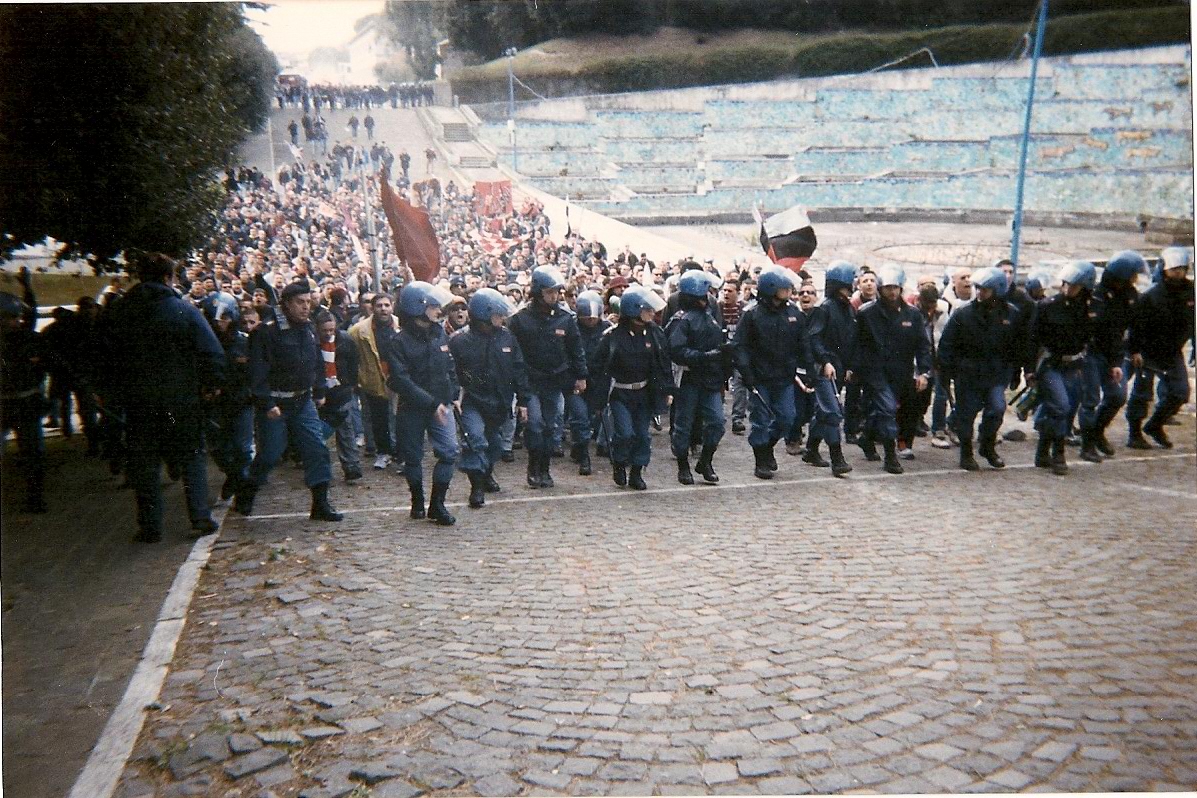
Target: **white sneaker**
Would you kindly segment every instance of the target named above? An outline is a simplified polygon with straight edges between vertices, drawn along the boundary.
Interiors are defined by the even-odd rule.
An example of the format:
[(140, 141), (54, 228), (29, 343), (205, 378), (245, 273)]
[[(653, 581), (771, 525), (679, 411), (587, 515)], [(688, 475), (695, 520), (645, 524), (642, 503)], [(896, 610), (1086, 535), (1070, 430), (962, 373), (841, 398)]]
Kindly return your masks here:
[(379, 470), (385, 469), (391, 463), (391, 456), (384, 454), (379, 454), (375, 459), (373, 466), (374, 469)]
[(915, 460), (915, 454), (912, 448), (906, 447), (898, 450), (897, 454), (900, 459), (909, 460)]
[(931, 440), (932, 447), (942, 449), (946, 449), (951, 448), (951, 444), (943, 430), (934, 433)]

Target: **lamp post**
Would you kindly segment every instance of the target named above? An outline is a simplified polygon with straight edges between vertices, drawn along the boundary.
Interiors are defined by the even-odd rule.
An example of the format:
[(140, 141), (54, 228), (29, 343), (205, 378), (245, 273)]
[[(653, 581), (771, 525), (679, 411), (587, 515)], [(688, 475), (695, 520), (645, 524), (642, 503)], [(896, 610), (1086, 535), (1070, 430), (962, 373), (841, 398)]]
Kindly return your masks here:
[(1021, 232), (1026, 168), (1029, 144), (1030, 128), (1035, 92), (1038, 64), (1042, 49), (1048, 10), (1048, 0), (1041, 0), (1032, 60), (1029, 89), (1021, 147), (1019, 169), (1018, 173), (1010, 259), (1017, 271)]
[(518, 172), (518, 153), (515, 117), (513, 59), (517, 52), (517, 48), (509, 47), (504, 53), (507, 57), (508, 80), (509, 90), (508, 117), (508, 127), (512, 148), (512, 161), (513, 171)]

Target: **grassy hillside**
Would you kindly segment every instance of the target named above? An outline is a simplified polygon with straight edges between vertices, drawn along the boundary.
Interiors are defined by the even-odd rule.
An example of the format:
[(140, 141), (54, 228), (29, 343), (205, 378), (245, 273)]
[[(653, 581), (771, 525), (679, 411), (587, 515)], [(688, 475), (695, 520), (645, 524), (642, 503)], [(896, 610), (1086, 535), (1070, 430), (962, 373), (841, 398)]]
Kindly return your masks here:
[[(664, 29), (650, 36), (604, 37), (550, 41), (516, 54), (513, 65), (517, 75), (543, 94), (607, 93), (759, 81), (783, 77), (806, 77), (863, 72), (923, 48), (929, 48), (941, 65), (1009, 59), (1019, 53), (1026, 26), (995, 24), (888, 33), (848, 33), (819, 36), (805, 36), (782, 32), (744, 31), (707, 35), (681, 29)], [(1045, 56), (1190, 42), (1190, 9), (1171, 5), (1159, 8), (1114, 11), (1050, 19), (1044, 46)], [(458, 70), (448, 77), (464, 103), (506, 98), (507, 59)], [(925, 55), (905, 63), (908, 67), (930, 65)], [(518, 89), (521, 100), (530, 96)]]

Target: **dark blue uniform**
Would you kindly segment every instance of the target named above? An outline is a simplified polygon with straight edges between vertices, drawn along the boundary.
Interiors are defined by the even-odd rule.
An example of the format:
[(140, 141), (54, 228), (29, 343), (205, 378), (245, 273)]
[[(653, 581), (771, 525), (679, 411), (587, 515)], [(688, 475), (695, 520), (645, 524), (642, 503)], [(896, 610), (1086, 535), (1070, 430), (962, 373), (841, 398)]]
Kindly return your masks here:
[(784, 304), (778, 309), (771, 300), (763, 300), (743, 312), (737, 327), (735, 337), (735, 359), (743, 384), (756, 395), (751, 403), (749, 444), (754, 448), (772, 447), (792, 428), (795, 414), (794, 390), (796, 373), (799, 366), (806, 367), (812, 362), (805, 315), (793, 304)]
[(466, 448), (461, 457), (460, 467), (462, 471), (489, 474), (503, 453), (502, 427), (512, 416), (513, 399), (522, 407), (527, 406), (528, 388), (526, 369), (518, 342), (507, 328), (473, 323), (449, 340), (449, 346), (463, 393), (461, 419)]
[(1175, 415), (1188, 400), (1191, 391), (1182, 351), (1186, 342), (1194, 339), (1194, 284), (1190, 279), (1173, 283), (1162, 281), (1143, 294), (1137, 305), (1131, 326), (1128, 347), (1130, 354), (1142, 356), (1143, 366), (1138, 372), (1127, 410), (1127, 418), (1134, 429), (1146, 418), (1155, 379), (1159, 375), (1163, 384), (1163, 395), (1144, 430), (1162, 429), (1162, 424)]
[[(838, 445), (842, 438), (843, 409), (839, 397), (848, 363), (852, 362), (856, 339), (856, 313), (848, 298), (832, 295), (812, 310), (809, 319), (809, 334), (815, 370), (815, 411), (810, 433), (812, 441), (816, 439)], [(837, 374), (833, 381), (823, 375), (825, 366), (830, 363)]]
[(894, 441), (898, 434), (897, 414), (900, 406), (914, 404), (916, 400), (915, 375), (928, 375), (931, 370), (931, 343), (926, 333), (923, 314), (901, 301), (895, 308), (879, 300), (861, 306), (857, 316), (857, 342), (850, 368), (869, 398), (867, 430), (873, 440)]
[(546, 308), (535, 302), (514, 314), (509, 326), (519, 343), (527, 366), (530, 393), (529, 397), (525, 447), (531, 455), (548, 458), (553, 447), (553, 432), (557, 428), (562, 410), (561, 397), (572, 393), (575, 381), (587, 379), (588, 371), (576, 320), (567, 310), (560, 306)]
[(440, 324), (423, 325), (412, 319), (405, 319), (400, 333), (391, 340), (385, 354), (389, 370), (388, 385), (400, 398), (404, 415), (397, 427), (400, 452), (406, 463), (405, 474), (410, 486), (423, 484), (422, 460), (425, 434), (429, 437), (437, 461), (433, 473), (434, 485), (448, 486), (451, 481), (455, 463), (460, 452), (454, 415), (450, 411), (444, 419), (438, 420), (435, 413), (440, 405), (450, 405), (458, 399), (459, 388), (449, 338)]
[(693, 426), (698, 416), (702, 417), (701, 440), (704, 449), (717, 447), (724, 434), (724, 421), (722, 394), (728, 375), (724, 333), (720, 324), (711, 313), (710, 308), (692, 307), (678, 312), (669, 324), (668, 333), (670, 356), (683, 370), (674, 400), (671, 430), (671, 445), (674, 456), (679, 459), (688, 457)]
[(613, 427), (610, 453), (612, 463), (617, 466), (643, 467), (648, 465), (651, 452), (650, 422), (659, 401), (672, 393), (673, 387), (667, 340), (662, 330), (653, 322), (638, 330), (626, 319), (619, 324), (607, 331), (599, 343), (596, 360), (611, 380), (609, 400)]
[(46, 511), (43, 495), (45, 466), (42, 420), (47, 405), (42, 391), (46, 373), (46, 351), (40, 335), (34, 330), (36, 301), (27, 289), (25, 300), (28, 310), (23, 318), (13, 318), (0, 327), (0, 411), (3, 431), (15, 430), (19, 460), (26, 484), (25, 509), (32, 512)]
[(254, 429), (253, 408), (249, 385), (249, 335), (232, 329), (221, 341), (227, 362), (226, 374), (218, 395), (208, 406), (208, 434), (213, 459), (227, 478), (221, 495), (226, 498), (231, 496), (248, 475), (248, 470), (253, 454), (253, 437)]
[(223, 349), (201, 312), (180, 297), (174, 289), (161, 282), (142, 282), (129, 291), (112, 310), (106, 343), (111, 392), (126, 410), (127, 474), (135, 490), (140, 540), (152, 541), (161, 536), (163, 509), (159, 475), (162, 460), (182, 474), (192, 528), (206, 532), (215, 529), (209, 514), (201, 396), (221, 387), (226, 363)]
[(1138, 299), (1138, 293), (1132, 282), (1117, 286), (1108, 281), (1105, 274), (1094, 295), (1100, 309), (1089, 351), (1085, 359), (1085, 385), (1079, 412), (1079, 425), (1084, 436), (1100, 435), (1126, 403), (1126, 386), (1129, 369), (1124, 368), (1122, 379), (1115, 381), (1111, 374), (1111, 369), (1123, 367), (1127, 358), (1126, 339)]
[(605, 417), (609, 390), (609, 378), (601, 369), (596, 357), (599, 345), (605, 332), (615, 326), (605, 319), (599, 319), (598, 323), (590, 327), (579, 322), (578, 327), (588, 372), (587, 388), (582, 397), (585, 403), (590, 439), (596, 441), (596, 446), (609, 447), (610, 423)]
[(1039, 386), (1040, 403), (1035, 415), (1035, 428), (1048, 440), (1063, 440), (1070, 432), (1071, 419), (1078, 409), (1084, 387), (1084, 359), (1095, 330), (1101, 306), (1085, 293), (1071, 299), (1062, 293), (1038, 303), (1033, 326), (1032, 338), (1039, 354), (1036, 370)]

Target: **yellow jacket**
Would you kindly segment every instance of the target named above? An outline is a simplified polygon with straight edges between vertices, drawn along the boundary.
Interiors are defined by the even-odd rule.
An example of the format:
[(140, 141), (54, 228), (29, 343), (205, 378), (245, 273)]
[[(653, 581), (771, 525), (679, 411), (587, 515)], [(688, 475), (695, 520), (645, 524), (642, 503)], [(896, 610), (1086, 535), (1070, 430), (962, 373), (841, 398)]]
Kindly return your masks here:
[[(388, 395), (383, 359), (375, 339), (372, 316), (368, 316), (351, 326), (349, 334), (357, 347), (359, 354), (359, 389), (375, 397), (384, 397)], [(397, 319), (392, 318), (393, 328), (397, 333), (399, 328)]]

